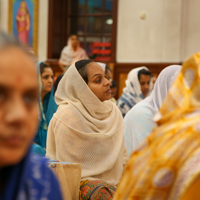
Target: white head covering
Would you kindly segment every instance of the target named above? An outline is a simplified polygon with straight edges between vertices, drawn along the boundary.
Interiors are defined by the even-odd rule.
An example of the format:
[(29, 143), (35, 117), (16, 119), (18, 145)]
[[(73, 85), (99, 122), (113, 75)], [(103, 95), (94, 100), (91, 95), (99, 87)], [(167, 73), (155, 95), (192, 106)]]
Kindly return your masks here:
[[(142, 93), (140, 84), (138, 78), (138, 72), (143, 69), (150, 71), (145, 67), (139, 67), (134, 69), (129, 72), (128, 77), (125, 83), (126, 83), (126, 87), (123, 89), (123, 93), (119, 100), (117, 101), (117, 105), (121, 111), (123, 115), (124, 116), (133, 106), (139, 102), (144, 99), (144, 97)], [(149, 92), (147, 96), (150, 95), (150, 94), (152, 90), (152, 80), (150, 83), (150, 87)]]
[[(132, 97), (131, 98), (137, 103), (143, 99), (144, 98), (142, 94), (141, 88), (138, 78), (138, 72), (143, 69), (147, 70), (148, 71), (149, 71), (148, 68), (147, 68), (143, 66), (144, 67), (139, 67), (134, 69), (129, 72), (128, 77), (125, 83), (126, 83), (126, 87), (123, 89), (123, 93), (125, 93), (129, 95), (130, 94), (132, 94)], [(148, 96), (151, 92), (151, 89), (148, 94)]]
[(89, 59), (84, 49), (80, 47), (80, 43), (78, 41), (78, 45), (76, 51), (73, 50), (71, 42), (71, 38), (70, 36), (67, 43), (67, 47), (66, 45), (61, 52), (61, 53), (60, 57), (59, 62), (66, 66), (69, 66), (77, 61), (84, 59)]
[(104, 70), (105, 72), (106, 64), (105, 63), (97, 62)]
[(125, 127), (125, 143), (128, 153), (129, 156), (146, 137), (150, 134), (152, 130), (155, 125), (153, 118), (156, 113), (159, 109), (167, 94), (170, 87), (173, 83), (178, 74), (181, 69), (181, 65), (172, 65), (162, 70), (157, 79), (153, 90), (150, 96), (140, 102), (131, 109), (127, 114), (124, 119)]
[(47, 146), (47, 156), (52, 159), (64, 162), (78, 163), (82, 164), (82, 180), (97, 180), (99, 179), (115, 185), (119, 183), (123, 170), (123, 163), (127, 160), (124, 156), (126, 152), (124, 144), (123, 132), (124, 128), (123, 123), (123, 119), (120, 112), (114, 103), (108, 100), (103, 102), (100, 101), (89, 88), (78, 72), (74, 63), (67, 71), (60, 82), (55, 95), (56, 102), (59, 106), (50, 123), (48, 131)]

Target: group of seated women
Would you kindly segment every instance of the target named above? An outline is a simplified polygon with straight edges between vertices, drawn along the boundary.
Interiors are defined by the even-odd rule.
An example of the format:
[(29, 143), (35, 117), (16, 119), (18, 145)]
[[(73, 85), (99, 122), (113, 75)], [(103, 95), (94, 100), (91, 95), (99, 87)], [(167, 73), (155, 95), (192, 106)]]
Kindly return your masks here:
[(53, 81), (53, 71), (49, 66), (43, 63), (38, 63), (38, 69), (36, 70), (34, 59), (16, 39), (4, 33), (0, 32), (0, 125), (0, 199), (10, 200), (15, 199), (62, 199), (58, 183), (54, 175), (46, 165), (44, 159), (33, 155), (31, 151), (54, 160), (61, 162), (78, 163), (82, 165), (80, 185), (80, 199), (110, 199), (121, 200), (126, 199), (143, 200), (190, 200), (197, 200), (200, 196), (199, 190), (200, 182), (200, 121), (200, 54), (195, 54), (184, 63), (183, 67), (174, 65), (164, 69), (160, 74), (151, 93), (152, 86), (151, 75), (147, 68), (143, 67), (132, 70), (129, 74), (123, 94), (117, 104), (124, 110), (121, 112), (117, 105), (111, 101), (111, 82), (106, 78), (104, 68), (91, 60), (81, 60), (72, 64), (64, 74), (59, 83), (54, 98)]

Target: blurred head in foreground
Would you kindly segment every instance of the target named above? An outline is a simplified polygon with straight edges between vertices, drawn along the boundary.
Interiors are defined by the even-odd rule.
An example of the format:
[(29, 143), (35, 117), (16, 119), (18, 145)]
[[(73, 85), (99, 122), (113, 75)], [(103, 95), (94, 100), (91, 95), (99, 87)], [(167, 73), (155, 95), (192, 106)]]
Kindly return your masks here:
[(4, 33), (0, 31), (0, 101), (0, 168), (6, 166), (15, 164), (22, 160), (22, 159), (26, 154), (29, 148), (35, 132), (37, 128), (38, 116), (37, 100), (38, 98), (38, 87), (37, 70), (35, 65), (35, 61), (33, 57), (15, 38)]

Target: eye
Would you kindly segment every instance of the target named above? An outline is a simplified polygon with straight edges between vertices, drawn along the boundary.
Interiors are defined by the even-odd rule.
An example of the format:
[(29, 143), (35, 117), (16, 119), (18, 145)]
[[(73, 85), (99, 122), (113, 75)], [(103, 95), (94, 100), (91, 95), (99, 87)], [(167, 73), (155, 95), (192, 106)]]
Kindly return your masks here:
[(101, 78), (99, 78), (95, 81), (98, 83), (102, 82), (101, 81)]
[(2, 102), (6, 99), (6, 95), (5, 91), (0, 89), (0, 102)]
[(28, 106), (35, 104), (37, 101), (37, 96), (34, 94), (25, 94), (23, 97), (23, 99), (24, 103)]
[(46, 80), (48, 79), (48, 75), (44, 76), (42, 78)]

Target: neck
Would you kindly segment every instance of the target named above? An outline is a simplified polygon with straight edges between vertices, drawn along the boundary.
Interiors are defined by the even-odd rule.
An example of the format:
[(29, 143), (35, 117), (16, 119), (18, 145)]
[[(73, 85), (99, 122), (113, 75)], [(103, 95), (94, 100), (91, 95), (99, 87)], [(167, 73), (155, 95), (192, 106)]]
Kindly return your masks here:
[(44, 102), (44, 98), (47, 93), (47, 92), (42, 91), (41, 94), (41, 98), (42, 104)]
[(72, 46), (73, 50), (76, 51), (78, 47), (77, 44), (76, 46)]

